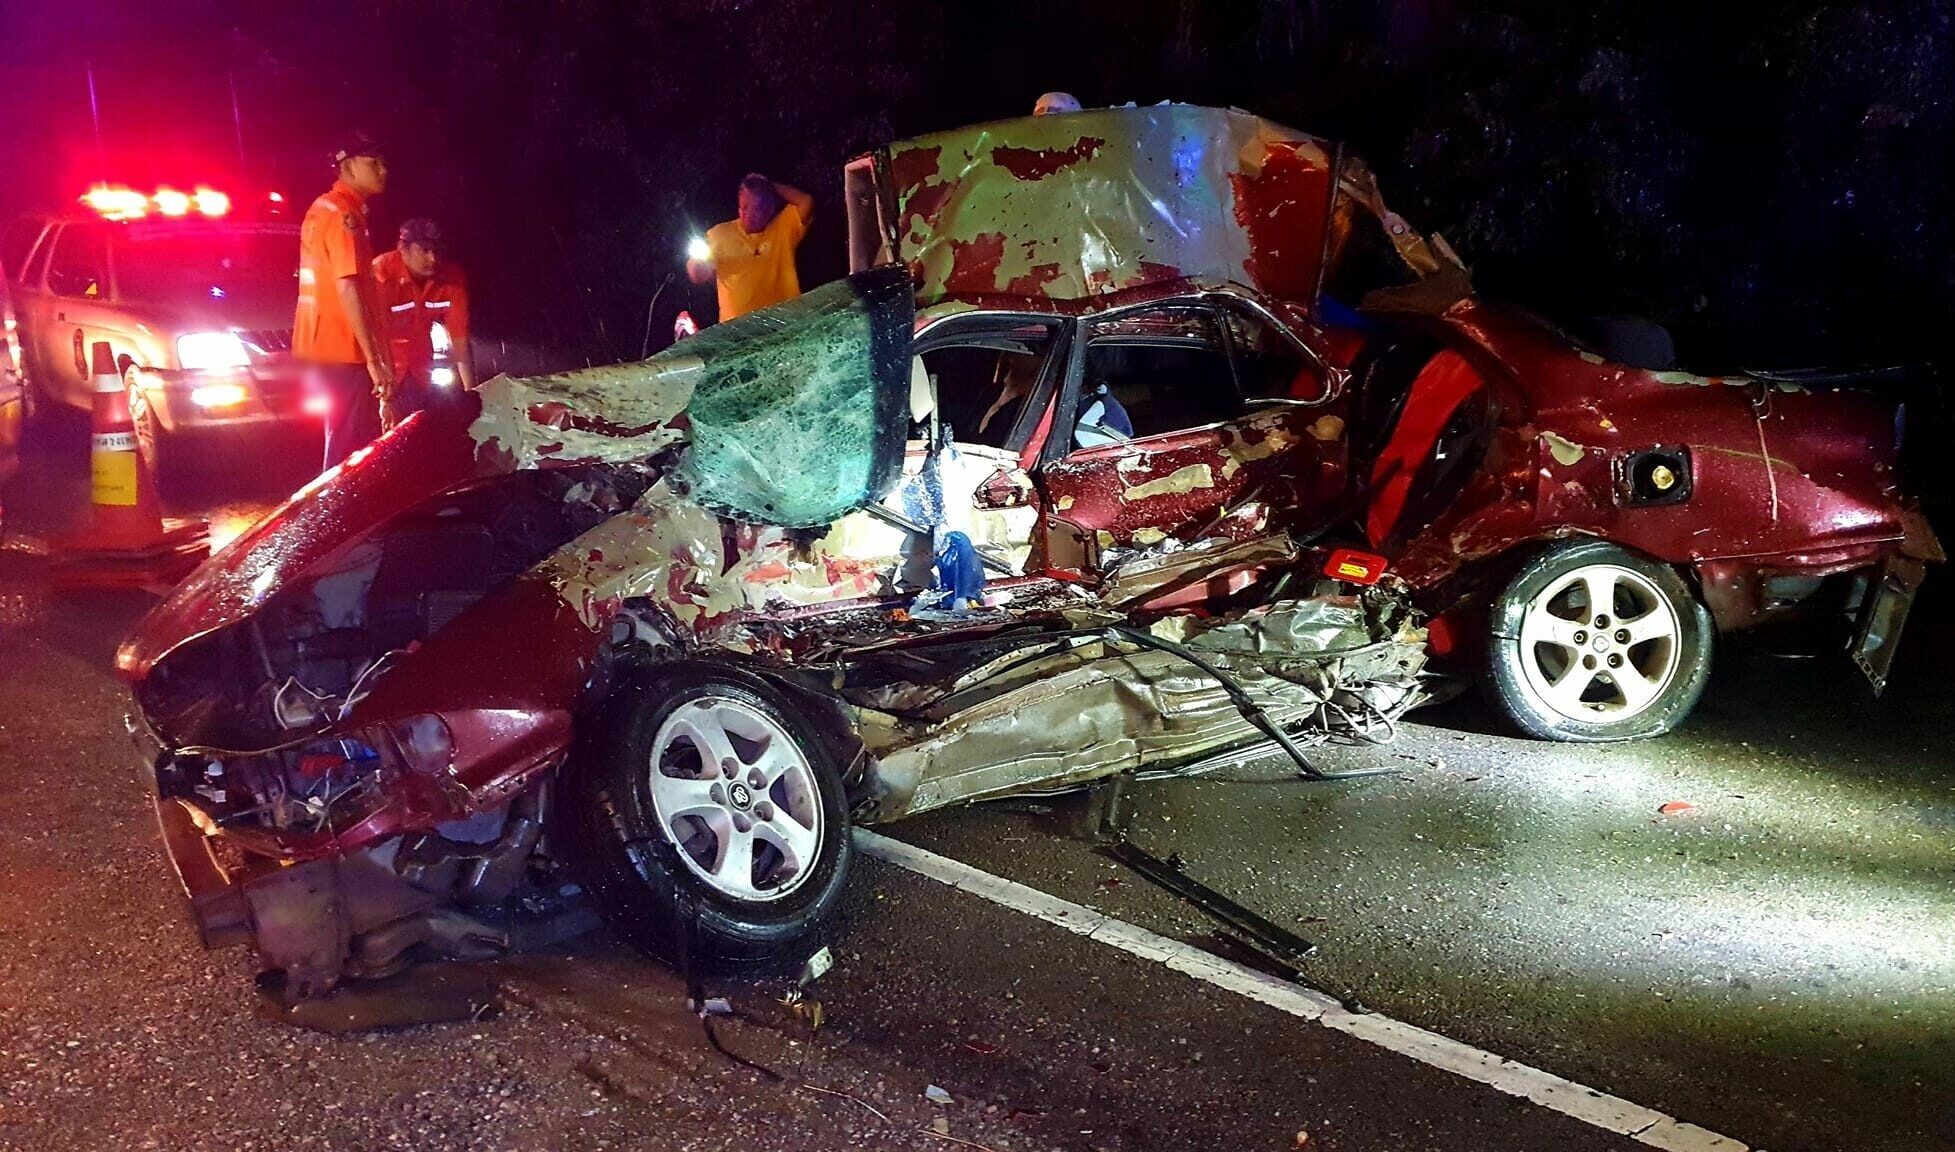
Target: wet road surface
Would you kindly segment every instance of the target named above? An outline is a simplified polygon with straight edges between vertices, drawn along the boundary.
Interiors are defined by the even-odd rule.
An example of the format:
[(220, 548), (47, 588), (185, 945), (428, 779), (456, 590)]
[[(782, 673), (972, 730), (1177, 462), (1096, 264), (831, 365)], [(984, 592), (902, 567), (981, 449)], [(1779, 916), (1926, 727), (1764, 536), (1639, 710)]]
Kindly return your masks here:
[[(71, 519), (87, 491), (72, 443), (46, 438), (10, 504), (15, 531), (0, 572), (0, 1148), (547, 1148), (670, 1147), (1101, 1149), (1294, 1148), (1371, 1149), (1609, 1149), (1641, 1146), (1258, 1005), (870, 859), (861, 859), (831, 974), (816, 987), (826, 1023), (815, 1033), (777, 1002), (785, 977), (716, 986), (741, 1013), (720, 1025), (726, 1045), (785, 1079), (735, 1065), (706, 1045), (676, 977), (598, 935), (555, 955), (420, 976), (398, 998), (457, 996), (501, 1008), (474, 1022), (332, 1037), (266, 1018), (245, 953), (199, 951), (155, 842), (145, 791), (118, 725), (125, 699), (106, 670), (115, 643), (148, 602), (138, 593), (51, 602), (36, 544)], [(1494, 736), (1471, 700), (1425, 714), (1391, 748), (1320, 752), (1327, 768), (1394, 763), (1402, 773), (1368, 781), (1304, 784), (1279, 760), (1134, 790), (1134, 839), (1321, 946), (1307, 978), (1383, 1012), (1773, 1150), (1955, 1147), (1948, 1088), (1955, 1065), (1955, 898), (1948, 883), (1955, 830), (1955, 771), (1945, 750), (1951, 677), (1933, 661), (1944, 624), (1929, 618), (1889, 696), (1875, 705), (1843, 664), (1780, 661), (1751, 651), (1725, 661), (1696, 720), (1678, 736), (1645, 744), (1573, 749)], [(1064, 798), (931, 816), (884, 832), (1180, 939), (1213, 939), (1214, 925), (1099, 855), (1077, 835), (1083, 804)], [(239, 527), (307, 472), (297, 449), (216, 468), (177, 505)], [(949, 1106), (924, 1099), (930, 1083), (950, 1091)]]
[[(1311, 983), (1398, 1017), (1772, 1149), (1944, 1149), (1955, 1146), (1955, 886), (1955, 771), (1948, 760), (1948, 681), (1919, 678), (1870, 705), (1844, 666), (1831, 672), (1756, 658), (1715, 682), (1695, 722), (1668, 740), (1595, 748), (1559, 747), (1483, 734), (1484, 712), (1458, 704), (1411, 724), (1385, 756), (1404, 764), (1403, 775), (1366, 781), (1306, 784), (1283, 761), (1263, 760), (1219, 779), (1151, 784), (1135, 793), (1135, 841), (1161, 855), (1180, 852), (1191, 872), (1321, 946), (1304, 972)], [(1189, 909), (1057, 831), (1066, 809), (1049, 816), (998, 808), (925, 818), (894, 830), (905, 839), (1173, 936), (1210, 927)], [(1326, 768), (1376, 763), (1378, 751), (1323, 753)]]

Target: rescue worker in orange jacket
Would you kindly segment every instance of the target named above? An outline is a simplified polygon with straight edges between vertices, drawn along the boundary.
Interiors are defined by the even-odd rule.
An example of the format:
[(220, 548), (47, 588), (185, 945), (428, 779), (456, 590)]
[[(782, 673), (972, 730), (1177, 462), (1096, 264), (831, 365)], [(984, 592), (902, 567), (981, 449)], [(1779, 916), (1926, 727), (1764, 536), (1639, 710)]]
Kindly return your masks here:
[(301, 227), (298, 296), (294, 322), (293, 355), (307, 368), (308, 385), (328, 397), (323, 467), (331, 467), (380, 434), (379, 405), (391, 397), (395, 379), (368, 272), (372, 257), (367, 228), (367, 201), (385, 189), (388, 171), (380, 147), (361, 137), (332, 153), (338, 176), (331, 189), (316, 199), (306, 213)]
[(431, 218), (414, 218), (400, 226), (397, 246), (371, 262), (377, 301), (384, 317), (393, 370), (398, 382), (393, 403), (383, 410), (383, 425), (390, 427), (413, 412), (454, 394), (457, 380), (462, 388), (473, 389), (477, 383), (469, 348), (470, 304), (466, 278), (460, 266), (443, 255), (441, 230)]

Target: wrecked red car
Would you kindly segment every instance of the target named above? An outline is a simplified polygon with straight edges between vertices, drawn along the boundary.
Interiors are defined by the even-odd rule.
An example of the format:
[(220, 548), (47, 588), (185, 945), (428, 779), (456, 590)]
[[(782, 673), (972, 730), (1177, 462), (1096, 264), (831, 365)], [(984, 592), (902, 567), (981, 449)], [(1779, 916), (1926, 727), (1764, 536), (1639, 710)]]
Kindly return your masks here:
[(306, 488), (175, 589), (119, 651), (166, 841), (207, 944), (251, 941), (297, 995), (393, 970), (419, 951), (486, 956), (572, 930), (580, 885), (619, 932), (653, 952), (739, 960), (778, 953), (818, 927), (846, 881), (850, 825), (1140, 771), (1194, 771), (1255, 744), (1380, 738), (1429, 692), (1428, 658), (1486, 669), (1497, 700), (1525, 729), (1560, 739), (1612, 739), (1663, 731), (1700, 693), (1715, 631), (1802, 609), (1856, 619), (1862, 666), (1881, 677), (1934, 538), (1893, 487), (1893, 410), (1874, 398), (1791, 383), (1651, 374), (1604, 361), (1534, 321), (1475, 299), (1451, 254), (1385, 209), (1365, 168), (1333, 145), (1237, 112), (1164, 105), (999, 123), (892, 145), (847, 169), (854, 276), (716, 328), (644, 362), (486, 384), (465, 411), (425, 411)]
[[(1183, 473), (1199, 505), (1215, 504), (1311, 540), (1350, 524), (1434, 616), (1434, 654), (1483, 679), (1500, 708), (1525, 732), (1557, 740), (1610, 740), (1659, 734), (1680, 721), (1703, 691), (1715, 635), (1799, 615), (1851, 627), (1853, 656), (1877, 690), (1883, 685), (1914, 588), (1943, 551), (1896, 474), (1901, 426), (1894, 402), (1827, 373), (1707, 377), (1613, 363), (1533, 316), (1474, 296), (1466, 271), (1441, 237), (1424, 238), (1385, 206), (1369, 169), (1335, 145), (1245, 114), (1169, 105), (1006, 122), (897, 143), (849, 168), (852, 256), (858, 268), (894, 258), (913, 269), (924, 309), (1033, 300), (1083, 320), (1082, 388), (1157, 407), (1162, 386), (1123, 375), (1148, 369), (1191, 382), (1119, 456), (1118, 475), (1154, 477), (1154, 462), (1212, 466), (1211, 474)], [(1204, 373), (1160, 350), (1140, 370), (1097, 346), (1123, 340), (1124, 303), (1156, 294), (1159, 306), (1220, 304), (1210, 344), (1228, 352)], [(1225, 453), (1232, 419), (1272, 428), (1291, 457), (1280, 486), (1239, 480)], [(1054, 516), (1077, 526), (1083, 547), (1134, 543), (1122, 530), (1185, 536), (1187, 529), (1130, 513), (1104, 524), (1105, 505), (1070, 514), (1049, 477)], [(1046, 443), (1041, 463), (1052, 469), (1075, 445)]]

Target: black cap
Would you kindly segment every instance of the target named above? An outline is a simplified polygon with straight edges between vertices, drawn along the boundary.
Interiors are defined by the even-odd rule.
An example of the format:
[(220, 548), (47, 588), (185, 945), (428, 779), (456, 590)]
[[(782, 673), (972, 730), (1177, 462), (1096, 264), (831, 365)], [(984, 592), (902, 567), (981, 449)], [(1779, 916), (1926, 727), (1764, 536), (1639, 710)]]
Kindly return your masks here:
[(398, 238), (401, 245), (416, 244), (438, 250), (442, 241), (441, 231), (436, 221), (430, 218), (421, 217), (407, 220), (399, 227)]
[(349, 159), (360, 157), (384, 158), (384, 151), (380, 145), (371, 138), (363, 134), (356, 133), (343, 140), (340, 145), (331, 152), (331, 162), (336, 166)]

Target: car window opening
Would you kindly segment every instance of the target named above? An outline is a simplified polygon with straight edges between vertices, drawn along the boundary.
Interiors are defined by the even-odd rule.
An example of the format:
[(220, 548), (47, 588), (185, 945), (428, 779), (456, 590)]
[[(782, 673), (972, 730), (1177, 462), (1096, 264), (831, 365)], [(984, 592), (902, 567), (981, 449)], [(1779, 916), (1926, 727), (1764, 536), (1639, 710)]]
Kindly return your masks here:
[(957, 441), (997, 448), (1011, 448), (1012, 435), (1045, 370), (1052, 346), (1049, 334), (1041, 331), (1015, 334), (1009, 339), (991, 339), (931, 349), (921, 354), (926, 370), (934, 381), (941, 418)]
[[(1128, 438), (1142, 438), (1197, 428), (1236, 418), (1243, 411), (1228, 353), (1210, 314), (1184, 309), (1141, 313), (1096, 326), (1086, 349), (1084, 377), (1076, 417), (1085, 417), (1097, 404), (1103, 417), (1121, 411), (1131, 429)], [(1081, 448), (1117, 441), (1105, 419), (1092, 423), (1082, 420), (1074, 439)]]
[(48, 276), (48, 287), (59, 296), (92, 299), (102, 298), (107, 294), (108, 272), (108, 245), (106, 233), (99, 225), (71, 225), (63, 231), (55, 248)]

